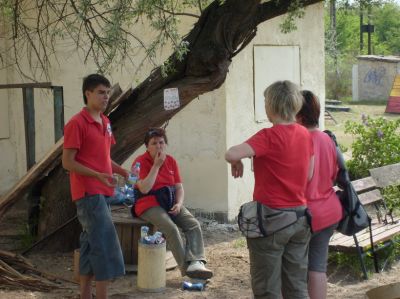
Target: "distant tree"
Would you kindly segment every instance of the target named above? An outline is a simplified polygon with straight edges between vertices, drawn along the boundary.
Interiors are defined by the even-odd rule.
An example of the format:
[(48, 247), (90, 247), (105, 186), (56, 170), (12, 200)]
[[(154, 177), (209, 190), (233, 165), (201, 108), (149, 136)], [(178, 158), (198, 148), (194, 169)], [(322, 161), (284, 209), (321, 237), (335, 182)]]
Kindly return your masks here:
[(375, 27), (375, 31), (372, 35), (372, 54), (381, 55), (395, 55), (400, 53), (400, 5), (392, 1), (342, 1), (338, 0), (336, 4), (336, 28), (334, 38), (331, 27), (331, 10), (330, 6), (326, 5), (325, 26), (326, 70), (326, 93), (329, 98), (339, 98), (351, 96), (351, 79), (352, 65), (357, 62), (356, 56), (367, 54), (367, 50), (366, 41), (362, 50), (360, 50), (360, 12), (363, 11), (365, 24), (370, 17), (370, 21)]

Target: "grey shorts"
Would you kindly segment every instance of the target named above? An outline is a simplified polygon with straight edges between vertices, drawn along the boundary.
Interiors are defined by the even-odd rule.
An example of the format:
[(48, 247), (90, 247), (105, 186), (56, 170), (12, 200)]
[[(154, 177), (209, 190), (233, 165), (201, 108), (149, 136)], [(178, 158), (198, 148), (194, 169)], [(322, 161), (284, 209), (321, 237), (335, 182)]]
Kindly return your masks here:
[(337, 224), (328, 227), (322, 230), (312, 234), (309, 246), (308, 267), (308, 271), (321, 272), (325, 273), (327, 269), (328, 250), (329, 244), (330, 239), (333, 233), (337, 226)]
[(112, 279), (124, 275), (125, 271), (123, 257), (116, 231), (112, 221), (110, 209), (106, 202), (106, 197), (102, 195), (91, 195), (76, 201), (78, 219), (82, 226), (83, 231), (80, 236), (80, 275), (94, 275), (96, 281), (103, 281)]

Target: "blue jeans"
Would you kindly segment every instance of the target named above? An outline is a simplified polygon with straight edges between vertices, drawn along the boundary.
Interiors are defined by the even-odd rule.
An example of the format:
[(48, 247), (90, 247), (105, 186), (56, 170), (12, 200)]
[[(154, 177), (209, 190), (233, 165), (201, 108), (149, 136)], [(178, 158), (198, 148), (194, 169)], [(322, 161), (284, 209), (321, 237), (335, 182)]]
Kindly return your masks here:
[(82, 226), (83, 231), (80, 236), (80, 275), (94, 275), (96, 281), (106, 281), (124, 275), (125, 271), (123, 257), (116, 231), (112, 221), (110, 209), (106, 202), (106, 197), (103, 195), (91, 195), (76, 201), (78, 219)]

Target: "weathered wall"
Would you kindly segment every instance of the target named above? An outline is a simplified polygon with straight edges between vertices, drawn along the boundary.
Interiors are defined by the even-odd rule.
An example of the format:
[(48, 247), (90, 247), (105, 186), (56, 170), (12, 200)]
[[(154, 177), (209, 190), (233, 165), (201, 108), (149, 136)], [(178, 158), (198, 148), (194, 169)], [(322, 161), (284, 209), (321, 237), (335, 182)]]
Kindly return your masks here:
[(358, 98), (357, 95), (357, 91), (353, 96), (353, 100), (377, 100), (384, 101), (388, 100), (395, 76), (400, 72), (400, 57), (390, 57), (392, 56), (382, 57), (370, 55), (358, 56), (358, 74), (357, 78), (358, 90)]
[[(302, 89), (310, 89), (318, 95), (323, 109), (325, 96), (324, 81), (324, 35), (323, 12), (323, 2), (307, 8), (305, 17), (297, 22), (298, 30), (289, 34), (281, 34), (279, 28), (282, 18), (277, 18), (260, 26), (256, 38), (233, 61), (226, 83), (227, 97), (227, 147), (243, 142), (262, 128), (272, 126), (267, 122), (258, 123), (255, 121), (254, 106), (253, 46), (258, 45), (298, 45), (300, 49), (300, 84)], [(254, 182), (250, 159), (245, 160), (245, 173), (243, 179), (233, 179), (230, 175), (230, 170), (227, 166), (226, 172), (228, 176), (228, 218), (233, 219), (237, 214), (238, 208), (243, 202), (251, 200)], [(279, 65), (272, 66), (264, 66), (273, 72)], [(320, 123), (323, 124), (323, 112)]]

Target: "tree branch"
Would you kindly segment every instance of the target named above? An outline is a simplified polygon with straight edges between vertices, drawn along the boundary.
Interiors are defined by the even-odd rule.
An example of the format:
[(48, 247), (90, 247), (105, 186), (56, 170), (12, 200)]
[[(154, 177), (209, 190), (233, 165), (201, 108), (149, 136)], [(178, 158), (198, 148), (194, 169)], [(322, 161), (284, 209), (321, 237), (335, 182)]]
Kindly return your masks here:
[[(290, 6), (293, 1), (291, 0), (273, 0), (260, 4), (260, 8), (258, 10), (257, 20), (257, 24), (259, 24), (265, 21), (287, 13)], [(301, 0), (300, 2), (304, 7), (321, 2), (323, 2), (323, 0)]]

